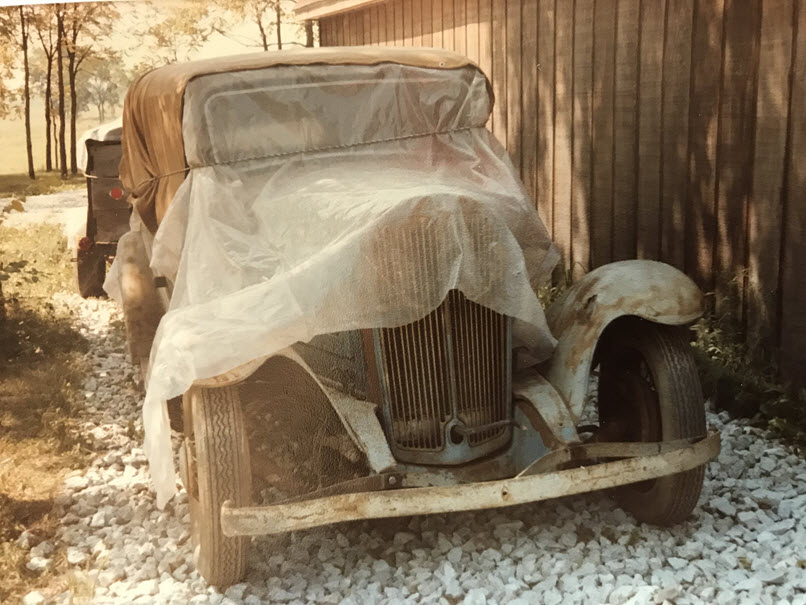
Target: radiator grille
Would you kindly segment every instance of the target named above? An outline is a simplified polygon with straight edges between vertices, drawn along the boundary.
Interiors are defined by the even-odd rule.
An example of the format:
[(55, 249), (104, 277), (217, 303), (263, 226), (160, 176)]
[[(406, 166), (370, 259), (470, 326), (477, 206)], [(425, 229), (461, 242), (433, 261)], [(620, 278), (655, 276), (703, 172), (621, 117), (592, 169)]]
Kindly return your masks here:
[[(474, 449), (487, 444), (496, 446), (510, 435), (511, 427), (502, 424), (478, 432), (472, 429), (511, 419), (509, 380), (510, 365), (508, 348), (509, 324), (507, 318), (469, 300), (459, 291), (453, 290), (437, 309), (419, 321), (397, 328), (384, 328), (377, 330), (380, 378), (385, 382), (384, 410), (393, 449), (399, 458), (406, 458), (405, 452), (438, 453), (446, 454), (434, 462), (459, 462), (482, 454), (489, 448)], [(446, 436), (446, 426), (456, 424), (450, 432), (451, 437)]]

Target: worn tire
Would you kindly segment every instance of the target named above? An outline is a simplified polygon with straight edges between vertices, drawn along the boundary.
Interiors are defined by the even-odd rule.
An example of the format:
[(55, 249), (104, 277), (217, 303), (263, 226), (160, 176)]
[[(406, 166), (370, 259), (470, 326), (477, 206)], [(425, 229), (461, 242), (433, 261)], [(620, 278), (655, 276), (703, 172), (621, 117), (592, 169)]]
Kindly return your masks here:
[[(625, 429), (611, 441), (653, 441), (705, 437), (706, 427), (704, 404), (699, 378), (685, 328), (661, 325), (638, 319), (629, 319), (621, 322), (606, 333), (599, 359), (600, 367), (598, 398), (600, 421), (604, 428), (609, 422), (620, 421)], [(698, 502), (704, 479), (704, 465), (691, 470), (615, 489), (615, 496), (619, 504), (639, 521), (660, 525), (670, 525), (681, 522), (689, 516)]]
[(97, 247), (93, 246), (88, 251), (76, 251), (76, 261), (74, 267), (74, 272), (77, 290), (82, 298), (97, 297), (105, 297), (106, 293), (103, 289), (103, 285), (106, 273), (106, 257)]
[(185, 462), (189, 468), (184, 479), (189, 498), (192, 536), (197, 570), (210, 585), (223, 587), (239, 582), (245, 575), (250, 541), (248, 537), (225, 537), (221, 528), (220, 514), (223, 503), (228, 500), (235, 506), (248, 506), (251, 501), (251, 473), (249, 449), (237, 387), (193, 388), (186, 396), (184, 427), (192, 427), (192, 434), (188, 436), (191, 462)]

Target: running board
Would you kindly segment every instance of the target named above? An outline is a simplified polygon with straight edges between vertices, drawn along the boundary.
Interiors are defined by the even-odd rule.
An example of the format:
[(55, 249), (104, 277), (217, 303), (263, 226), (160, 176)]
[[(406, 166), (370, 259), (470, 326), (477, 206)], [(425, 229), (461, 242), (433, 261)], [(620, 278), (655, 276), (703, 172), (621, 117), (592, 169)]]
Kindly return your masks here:
[[(524, 475), (502, 480), (435, 487), (417, 487), (387, 491), (373, 491), (342, 494), (271, 506), (233, 508), (228, 501), (221, 507), (222, 532), (227, 536), (250, 536), (281, 533), (349, 521), (498, 508), (606, 489), (674, 474), (698, 467), (715, 458), (720, 452), (720, 434), (712, 431), (707, 437), (695, 443), (676, 442), (680, 447), (651, 455), (644, 455), (565, 470)], [(607, 456), (623, 455), (629, 456), (641, 448), (637, 445), (632, 452), (599, 452)], [(668, 444), (646, 444), (657, 449), (666, 450)]]

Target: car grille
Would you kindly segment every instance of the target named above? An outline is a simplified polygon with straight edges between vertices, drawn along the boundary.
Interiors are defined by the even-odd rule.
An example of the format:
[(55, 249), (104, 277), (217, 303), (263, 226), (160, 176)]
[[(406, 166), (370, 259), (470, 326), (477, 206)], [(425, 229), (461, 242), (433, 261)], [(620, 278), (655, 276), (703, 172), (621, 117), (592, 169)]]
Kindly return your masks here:
[(508, 441), (511, 435), (510, 375), (511, 371), (510, 323), (508, 318), (469, 300), (459, 290), (452, 290), (440, 306), (424, 318), (401, 327), (376, 329), (375, 333), (376, 351), (381, 382), (385, 424), (393, 453), (399, 460), (420, 463), (459, 464), (488, 453)]

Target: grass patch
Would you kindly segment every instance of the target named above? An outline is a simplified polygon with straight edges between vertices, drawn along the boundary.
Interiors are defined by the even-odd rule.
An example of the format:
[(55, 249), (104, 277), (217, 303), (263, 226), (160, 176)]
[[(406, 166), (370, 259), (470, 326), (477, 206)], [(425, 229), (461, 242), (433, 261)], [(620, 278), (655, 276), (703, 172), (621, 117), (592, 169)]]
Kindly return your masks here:
[(11, 601), (31, 590), (45, 586), (64, 564), (59, 562), (49, 571), (37, 577), (26, 568), (27, 552), (16, 545), (15, 540), (25, 528), (37, 538), (51, 540), (57, 529), (60, 516), (53, 503), (66, 471), (85, 466), (86, 451), (74, 427), (74, 418), (82, 403), (82, 380), (86, 370), (82, 354), (87, 348), (86, 340), (73, 328), (73, 319), (68, 310), (51, 303), (53, 293), (72, 289), (72, 271), (65, 241), (59, 226), (40, 225), (23, 230), (0, 226), (0, 257), (5, 265), (0, 269), (8, 318), (0, 326), (0, 578), (0, 602)]
[(72, 175), (65, 180), (61, 179), (58, 172), (41, 172), (36, 174), (36, 178), (32, 180), (25, 174), (0, 174), (0, 199), (14, 197), (24, 200), (28, 196), (47, 194), (78, 189), (86, 187), (86, 179), (82, 174)]

